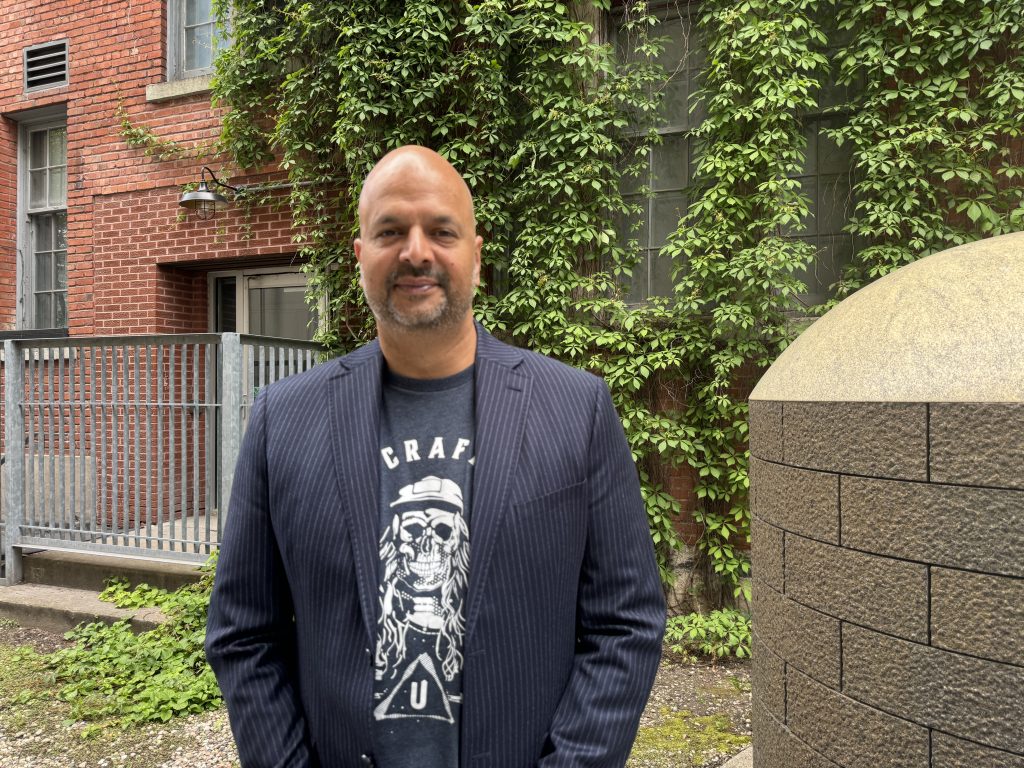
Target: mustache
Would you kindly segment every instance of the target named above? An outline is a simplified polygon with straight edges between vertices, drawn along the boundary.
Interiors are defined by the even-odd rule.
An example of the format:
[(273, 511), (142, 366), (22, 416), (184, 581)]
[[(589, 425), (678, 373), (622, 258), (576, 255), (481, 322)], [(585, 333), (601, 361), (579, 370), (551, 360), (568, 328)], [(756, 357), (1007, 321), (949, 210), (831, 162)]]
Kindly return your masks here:
[(408, 264), (402, 264), (395, 270), (390, 273), (388, 277), (389, 286), (394, 286), (398, 279), (403, 277), (422, 278), (428, 278), (437, 282), (440, 287), (447, 289), (450, 279), (448, 273), (444, 270), (439, 268), (435, 265), (422, 267), (418, 267)]

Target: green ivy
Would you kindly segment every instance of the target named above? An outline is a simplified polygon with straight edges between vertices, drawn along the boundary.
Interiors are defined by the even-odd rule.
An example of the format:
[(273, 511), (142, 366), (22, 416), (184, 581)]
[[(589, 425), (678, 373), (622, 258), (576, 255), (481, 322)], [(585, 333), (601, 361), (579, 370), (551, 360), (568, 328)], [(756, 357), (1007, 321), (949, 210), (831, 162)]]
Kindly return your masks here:
[(734, 609), (715, 610), (707, 614), (695, 613), (672, 617), (667, 621), (665, 642), (674, 653), (690, 656), (699, 655), (717, 659), (725, 657), (749, 658), (751, 653), (751, 620), (749, 616)]
[(42, 661), (52, 672), (59, 687), (58, 698), (70, 703), (73, 718), (94, 722), (83, 734), (90, 735), (107, 723), (128, 725), (154, 721), (165, 722), (175, 716), (206, 711), (221, 705), (222, 698), (213, 673), (206, 661), (204, 649), (207, 609), (212, 588), (215, 557), (205, 566), (201, 581), (170, 592), (143, 584), (129, 591), (124, 582), (113, 582), (101, 594), (101, 598), (125, 608), (158, 607), (168, 619), (153, 630), (135, 635), (126, 619), (113, 624), (95, 623), (80, 626), (66, 636), (76, 643), (71, 647), (43, 657)]
[[(835, 289), (839, 298), (894, 267), (954, 243), (1019, 227), (1024, 221), (1020, 180), (1024, 1), (707, 0), (699, 5), (699, 33), (706, 56), (699, 78), (705, 119), (691, 134), (697, 143), (695, 180), (687, 192), (690, 206), (662, 252), (676, 264), (673, 293), (636, 308), (623, 303), (621, 286), (638, 258), (637, 240), (617, 234), (613, 223), (639, 214), (619, 193), (622, 177), (640, 174), (658, 122), (661, 42), (650, 37), (653, 18), (644, 3), (626, 2), (620, 51), (598, 41), (608, 0), (587, 4), (543, 0), (460, 2), (452, 0), (223, 1), (231, 15), (234, 44), (218, 59), (214, 93), (226, 106), (222, 147), (243, 169), (278, 162), (293, 184), (290, 201), (312, 287), (309, 301), (329, 307), (321, 342), (341, 352), (366, 341), (374, 332), (355, 280), (350, 252), (360, 182), (379, 155), (406, 142), (432, 146), (464, 173), (476, 199), (487, 282), (476, 313), (492, 331), (512, 341), (592, 371), (608, 380), (639, 469), (650, 523), (666, 582), (681, 508), (668, 480), (677, 469), (693, 476), (706, 602), (717, 606), (744, 591), (749, 534), (746, 391), (796, 335), (795, 317), (806, 316), (799, 276), (815, 256), (813, 246), (793, 237), (805, 233), (809, 210), (798, 181), (805, 159), (804, 116), (818, 113), (821, 84), (837, 78), (855, 94), (838, 112), (850, 118), (833, 136), (853, 148), (855, 182), (851, 231), (860, 251)], [(841, 34), (851, 40), (835, 54)]]
[(707, 118), (693, 133), (699, 147), (690, 206), (663, 251), (675, 263), (675, 292), (670, 304), (670, 346), (686, 351), (679, 364), (680, 379), (689, 383), (688, 399), (677, 417), (696, 437), (692, 454), (683, 458), (696, 474), (696, 520), (704, 526), (699, 545), (706, 571), (718, 577), (705, 580), (706, 596), (713, 605), (723, 601), (714, 588), (720, 584), (739, 594), (750, 565), (744, 548), (749, 538), (746, 382), (770, 364), (793, 336), (789, 321), (803, 286), (795, 275), (814, 258), (811, 245), (794, 239), (809, 208), (795, 177), (804, 165), (805, 143), (800, 115), (815, 108), (818, 87), (829, 65), (821, 50), (827, 41), (813, 18), (815, 0), (780, 0), (735, 3), (723, 0), (703, 3), (700, 24), (706, 56), (698, 99), (703, 101)]
[(982, 237), (1016, 231), (1024, 226), (1024, 149), (1024, 0), (886, 0), (839, 0), (838, 25), (852, 34), (850, 42), (837, 56), (837, 78), (844, 83), (862, 83), (858, 95), (841, 109), (850, 113), (849, 123), (833, 132), (836, 139), (853, 145), (856, 160), (855, 215), (849, 229), (863, 244), (837, 287), (839, 299), (890, 271), (930, 253)]
[(478, 316), (492, 331), (512, 341), (599, 373), (608, 380), (641, 469), (652, 534), (662, 553), (663, 574), (669, 574), (665, 552), (679, 543), (674, 524), (680, 505), (659, 481), (660, 465), (696, 451), (694, 432), (652, 406), (661, 386), (660, 377), (676, 370), (682, 354), (660, 328), (671, 314), (661, 308), (630, 312), (621, 300), (617, 275), (626, 275), (636, 259), (637, 242), (618, 243), (613, 222), (637, 212), (618, 192), (623, 173), (636, 173), (646, 155), (663, 73), (652, 62), (661, 47), (647, 35), (652, 22), (645, 5), (631, 3), (625, 27), (631, 46), (629, 61), (618, 61), (610, 45), (595, 41), (595, 27), (608, 7), (587, 8), (546, 0), (507, 3), (342, 1), (274, 5), (236, 0), (232, 5), (235, 44), (218, 59), (215, 94), (230, 106), (224, 122), (223, 144), (240, 165), (254, 168), (277, 158), (293, 183), (291, 202), (312, 287), (310, 301), (326, 302), (331, 318), (320, 340), (340, 352), (370, 339), (373, 327), (354, 278), (350, 242), (355, 232), (359, 183), (385, 151), (409, 142), (432, 146), (458, 166), (474, 192), (488, 286), (477, 305)]

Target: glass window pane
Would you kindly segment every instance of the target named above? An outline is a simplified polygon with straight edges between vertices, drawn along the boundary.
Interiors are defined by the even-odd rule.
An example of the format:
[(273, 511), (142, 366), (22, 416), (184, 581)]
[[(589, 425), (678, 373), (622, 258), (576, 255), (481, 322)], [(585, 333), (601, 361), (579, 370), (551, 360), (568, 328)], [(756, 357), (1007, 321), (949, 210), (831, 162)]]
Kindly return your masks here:
[(222, 38), (218, 35), (218, 31), (215, 24), (211, 26), (211, 33), (212, 55), (215, 59), (217, 53), (228, 46), (228, 40)]
[(186, 51), (185, 62), (186, 71), (211, 67), (212, 61), (212, 25), (202, 25), (186, 31), (186, 40), (185, 47)]
[(48, 165), (53, 166), (66, 164), (66, 141), (67, 133), (65, 127), (60, 127), (48, 130)]
[(674, 283), (672, 274), (674, 266), (671, 258), (661, 254), (653, 254), (650, 260), (650, 279), (649, 296), (672, 296)]
[(819, 207), (818, 200), (818, 180), (813, 177), (801, 179), (801, 193), (806, 196), (808, 203), (808, 215), (802, 218), (800, 224), (800, 228), (803, 233), (810, 234), (816, 234), (818, 230), (817, 227), (817, 215)]
[(670, 134), (662, 137), (662, 143), (654, 148), (653, 153), (654, 191), (682, 190), (688, 184), (689, 158), (689, 137), (677, 134)]
[(53, 168), (49, 171), (49, 184), (48, 205), (51, 207), (60, 207), (66, 205), (66, 168), (62, 166), (63, 167)]
[(53, 286), (52, 255), (51, 251), (42, 253), (37, 253), (35, 257), (35, 267), (34, 282), (36, 291), (47, 291), (52, 290)]
[(624, 299), (627, 303), (639, 303), (645, 301), (649, 296), (649, 264), (651, 256), (651, 251), (641, 252), (640, 258), (633, 268), (631, 278), (626, 288)]
[(47, 145), (47, 131), (35, 131), (30, 134), (30, 150), (29, 165), (30, 169), (42, 168), (47, 165), (46, 159)]
[(826, 128), (838, 127), (830, 121), (822, 121), (819, 130), (817, 143), (818, 149), (818, 174), (847, 173), (852, 168), (852, 146), (848, 143), (842, 146), (837, 145), (825, 132)]
[(216, 323), (215, 332), (235, 332), (237, 327), (236, 277), (226, 277), (215, 279)]
[(697, 37), (690, 34), (690, 21), (685, 17), (675, 17), (667, 19), (656, 25), (650, 33), (652, 37), (664, 38), (664, 50), (657, 60), (670, 75), (685, 69), (687, 58), (691, 50), (696, 47)]
[(250, 332), (257, 334), (281, 338), (311, 340), (316, 327), (311, 321), (316, 317), (305, 301), (305, 287), (286, 287), (249, 288)]
[(650, 200), (634, 197), (626, 200), (630, 203), (640, 203), (641, 211), (635, 216), (630, 217), (618, 216), (616, 222), (616, 229), (623, 243), (631, 239), (636, 239), (642, 248), (649, 247), (648, 240), (648, 221)]
[(34, 328), (48, 328), (53, 327), (51, 317), (52, 295), (48, 293), (42, 293), (35, 296)]
[(647, 182), (643, 168), (637, 175), (628, 175), (625, 172), (621, 178), (621, 191), (624, 196), (637, 194), (642, 186)]
[(848, 211), (852, 209), (852, 196), (849, 175), (841, 175), (822, 178), (819, 184), (819, 204), (817, 225), (819, 234), (839, 234), (849, 218)]
[(203, 24), (211, 20), (211, 4), (210, 0), (185, 0), (185, 25), (190, 26), (199, 24)]
[(58, 292), (53, 295), (55, 314), (54, 323), (53, 327), (58, 328), (66, 328), (68, 324), (68, 316), (67, 309), (66, 292)]
[(820, 132), (820, 128), (819, 121), (811, 120), (804, 126), (803, 135), (806, 145), (804, 165), (802, 170), (802, 174), (793, 174), (796, 175), (805, 175), (814, 173), (818, 163), (818, 140)]
[(47, 215), (38, 215), (33, 218), (34, 240), (34, 250), (37, 252), (48, 252), (53, 249), (52, 230), (52, 225), (51, 216)]
[(652, 247), (659, 249), (664, 245), (670, 234), (676, 230), (679, 221), (685, 213), (687, 204), (685, 195), (659, 195), (654, 201), (653, 210)]
[(54, 222), (54, 250), (66, 250), (67, 246), (67, 216), (66, 211), (52, 214)]
[[(688, 111), (687, 124), (692, 129), (699, 127), (705, 119), (707, 114), (705, 101), (701, 98), (691, 98), (688, 105)], [(700, 85), (694, 76), (690, 82), (690, 87), (691, 93), (695, 93), (699, 89)]]
[(66, 291), (67, 285), (67, 260), (66, 251), (59, 251), (54, 253), (54, 258), (56, 269), (56, 281), (55, 288)]
[(816, 256), (806, 269), (797, 275), (807, 286), (804, 296), (807, 303), (820, 303), (828, 299), (831, 294), (829, 287), (838, 281), (844, 267), (852, 258), (852, 243), (849, 235), (839, 235), (838, 236), (815, 238), (810, 241), (817, 246)]
[(688, 95), (689, 95), (688, 84), (684, 78), (670, 80), (664, 87), (662, 94), (661, 114), (664, 118), (664, 127), (682, 130), (688, 129), (690, 125)]
[(43, 170), (30, 172), (29, 185), (29, 207), (32, 209), (45, 208), (47, 199), (46, 190), (47, 171)]

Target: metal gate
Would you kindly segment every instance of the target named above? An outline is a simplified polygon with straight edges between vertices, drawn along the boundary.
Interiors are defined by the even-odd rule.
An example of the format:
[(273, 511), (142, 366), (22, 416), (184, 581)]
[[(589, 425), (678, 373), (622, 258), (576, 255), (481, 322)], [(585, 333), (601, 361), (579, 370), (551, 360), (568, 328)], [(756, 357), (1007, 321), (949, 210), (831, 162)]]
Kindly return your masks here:
[(4, 374), (5, 460), (2, 473), (3, 552), (6, 584), (21, 581), (20, 553), (29, 548), (87, 551), (164, 560), (203, 562), (217, 545), (246, 416), (257, 390), (273, 381), (308, 369), (316, 362), (320, 347), (310, 343), (226, 333), (206, 334), (17, 340), (5, 342)]

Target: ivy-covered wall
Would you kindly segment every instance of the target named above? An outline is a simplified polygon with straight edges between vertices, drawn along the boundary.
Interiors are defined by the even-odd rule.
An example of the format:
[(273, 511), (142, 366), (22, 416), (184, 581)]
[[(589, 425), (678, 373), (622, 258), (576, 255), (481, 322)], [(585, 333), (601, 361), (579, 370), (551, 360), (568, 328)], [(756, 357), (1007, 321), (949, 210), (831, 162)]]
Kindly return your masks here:
[[(580, 6), (557, 0), (457, 2), (453, 0), (323, 0), (317, 3), (229, 0), (234, 44), (219, 60), (215, 93), (226, 105), (223, 146), (243, 169), (278, 160), (293, 182), (291, 202), (311, 280), (311, 301), (327, 300), (333, 320), (322, 339), (338, 351), (361, 344), (372, 331), (354, 279), (350, 251), (360, 181), (376, 159), (391, 147), (413, 142), (435, 147), (462, 171), (475, 194), (488, 280), (476, 311), (487, 327), (510, 340), (598, 373), (608, 381), (636, 458), (666, 582), (672, 578), (669, 553), (682, 547), (677, 522), (686, 511), (699, 526), (698, 557), (706, 602), (720, 603), (740, 594), (748, 566), (746, 382), (773, 362), (807, 314), (800, 277), (817, 256), (812, 241), (800, 238), (812, 214), (800, 177), (807, 155), (805, 117), (824, 110), (837, 116), (831, 138), (852, 149), (849, 233), (857, 250), (834, 289), (837, 298), (898, 265), (957, 242), (1019, 227), (1023, 223), (1020, 126), (1024, 87), (1024, 1), (708, 0), (694, 7), (703, 55), (693, 101), (703, 119), (692, 128), (694, 172), (677, 225), (661, 249), (673, 261), (672, 290), (638, 305), (625, 302), (625, 284), (641, 253), (637, 235), (615, 224), (640, 217), (643, 206), (622, 193), (624, 178), (642, 176), (660, 124), (659, 102), (666, 73), (652, 9), (636, 1), (612, 9), (606, 0)], [(692, 479), (694, 510), (684, 510), (665, 483), (681, 474)], [(849, 84), (847, 103), (823, 108), (820, 94), (834, 81)], [(616, 26), (615, 47), (603, 28)]]

